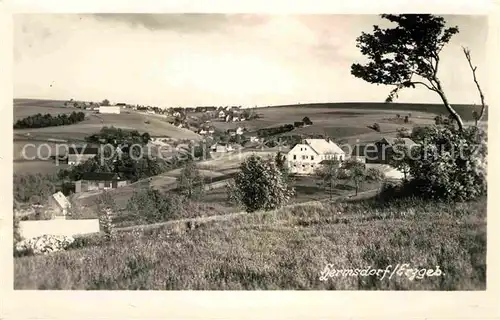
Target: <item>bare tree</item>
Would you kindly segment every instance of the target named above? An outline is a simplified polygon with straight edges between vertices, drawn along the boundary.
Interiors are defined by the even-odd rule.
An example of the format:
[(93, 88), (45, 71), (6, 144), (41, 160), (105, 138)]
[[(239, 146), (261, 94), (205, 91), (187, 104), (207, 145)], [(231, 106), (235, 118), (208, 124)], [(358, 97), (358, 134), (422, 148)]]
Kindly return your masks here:
[(478, 116), (475, 112), (475, 126), (477, 127), (478, 124), (481, 120), (484, 114), (485, 109), (486, 107), (484, 95), (477, 79), (476, 74), (477, 66), (473, 66), (469, 48), (463, 47), (462, 48), (469, 65), (473, 75), (473, 79), (475, 83), (479, 93), (481, 101), (481, 110)]

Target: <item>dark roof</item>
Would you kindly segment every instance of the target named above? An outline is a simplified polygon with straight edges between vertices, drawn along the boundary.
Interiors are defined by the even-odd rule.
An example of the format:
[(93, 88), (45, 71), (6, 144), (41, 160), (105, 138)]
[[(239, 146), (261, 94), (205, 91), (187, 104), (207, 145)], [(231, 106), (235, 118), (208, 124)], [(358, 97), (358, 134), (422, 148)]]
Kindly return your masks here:
[(68, 149), (68, 154), (80, 154), (78, 155), (85, 154), (85, 155), (92, 154), (98, 154), (98, 148), (94, 147), (72, 147)]
[(81, 180), (98, 181), (103, 181), (120, 180), (119, 175), (116, 173), (107, 173), (101, 172), (103, 173), (95, 172), (86, 172), (88, 173), (83, 173), (82, 178)]

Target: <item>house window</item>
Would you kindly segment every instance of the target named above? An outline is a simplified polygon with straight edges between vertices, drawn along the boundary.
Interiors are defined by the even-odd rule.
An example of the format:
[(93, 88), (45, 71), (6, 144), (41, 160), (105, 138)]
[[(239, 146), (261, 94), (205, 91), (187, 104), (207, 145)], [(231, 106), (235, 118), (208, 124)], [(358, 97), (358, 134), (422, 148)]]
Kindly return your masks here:
[(111, 188), (111, 181), (104, 181), (104, 187), (107, 188)]
[(293, 156), (293, 160), (296, 160), (296, 157), (298, 156), (294, 155)]
[(314, 156), (311, 156), (311, 160), (314, 160)]

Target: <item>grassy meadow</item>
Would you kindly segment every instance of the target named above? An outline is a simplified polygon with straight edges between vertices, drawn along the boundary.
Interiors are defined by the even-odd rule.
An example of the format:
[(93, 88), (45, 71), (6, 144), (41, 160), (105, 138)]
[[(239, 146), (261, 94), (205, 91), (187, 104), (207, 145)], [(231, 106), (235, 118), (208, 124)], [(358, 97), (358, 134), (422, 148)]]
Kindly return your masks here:
[[(230, 220), (201, 223), (182, 223), (165, 227), (118, 233), (116, 241), (105, 243), (101, 237), (80, 238), (71, 250), (46, 256), (32, 256), (14, 259), (14, 289), (144, 290), (275, 290), (279, 289), (304, 290), (486, 290), (486, 199), (477, 202), (444, 204), (420, 201), (382, 204), (374, 200), (366, 199), (340, 203), (317, 202), (287, 207), (276, 211), (241, 215)], [(319, 278), (328, 263), (335, 269), (384, 268), (398, 263), (409, 263), (411, 268), (440, 268), (444, 274), (420, 279), (396, 275), (391, 279), (378, 279), (374, 276), (334, 276), (323, 281)]]

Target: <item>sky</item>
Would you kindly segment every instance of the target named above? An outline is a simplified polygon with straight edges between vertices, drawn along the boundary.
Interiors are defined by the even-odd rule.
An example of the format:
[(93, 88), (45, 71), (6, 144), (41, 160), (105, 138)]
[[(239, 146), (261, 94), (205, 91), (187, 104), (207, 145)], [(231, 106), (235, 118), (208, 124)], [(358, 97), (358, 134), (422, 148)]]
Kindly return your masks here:
[[(164, 107), (207, 105), (233, 105), (254, 106), (322, 102), (383, 102), (391, 88), (367, 83), (351, 75), (350, 66), (356, 62), (363, 62), (363, 57), (356, 47), (356, 38), (363, 32), (371, 32), (374, 24), (386, 26), (386, 22), (376, 15), (306, 15), (175, 14), (17, 14), (14, 19), (14, 98), (71, 99), (89, 101), (107, 100)], [(458, 26), (460, 30), (441, 53), (440, 78), (449, 101), (453, 103), (479, 104), (479, 97), (461, 46), (469, 47), (477, 74), (487, 97), (486, 49), (488, 22), (485, 16), (444, 16), (449, 26)], [(397, 102), (437, 103), (441, 100), (437, 94), (422, 87), (402, 91)]]

